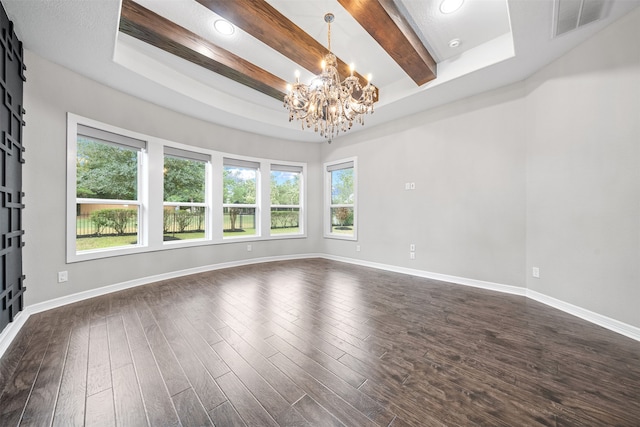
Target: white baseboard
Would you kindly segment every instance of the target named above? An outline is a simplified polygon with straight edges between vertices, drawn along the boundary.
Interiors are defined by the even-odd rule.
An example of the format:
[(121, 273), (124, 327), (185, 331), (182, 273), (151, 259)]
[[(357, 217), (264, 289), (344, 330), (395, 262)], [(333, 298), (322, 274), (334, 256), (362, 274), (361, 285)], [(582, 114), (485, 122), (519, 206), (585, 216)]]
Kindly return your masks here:
[(322, 255), (323, 258), (331, 260), (337, 261), (389, 271), (425, 278), (468, 286), (522, 296), (526, 296), (526, 288), (501, 284), (454, 276), (420, 270), (401, 267), (385, 264), (347, 258), (330, 255)]
[(300, 259), (321, 258), (420, 277), (516, 295), (524, 296), (578, 317), (640, 342), (640, 328), (635, 327), (582, 308), (525, 288), (419, 270), (331, 255), (310, 253), (304, 254), (277, 256), (241, 260), (204, 266), (136, 279), (73, 294), (28, 306), (0, 333), (0, 357), (2, 357), (22, 327), (31, 315), (90, 298), (134, 287), (169, 279), (215, 270), (261, 263)]
[(630, 325), (572, 304), (565, 302), (543, 294), (527, 289), (526, 296), (534, 300), (580, 318), (597, 325), (640, 342), (640, 328)]

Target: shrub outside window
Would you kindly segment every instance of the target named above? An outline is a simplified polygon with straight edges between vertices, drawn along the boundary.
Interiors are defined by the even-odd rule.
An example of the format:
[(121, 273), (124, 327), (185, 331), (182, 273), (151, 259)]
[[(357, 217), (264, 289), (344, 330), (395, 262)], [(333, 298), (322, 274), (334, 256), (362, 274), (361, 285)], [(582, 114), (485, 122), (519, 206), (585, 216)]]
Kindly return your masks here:
[(328, 237), (357, 240), (356, 191), (356, 159), (351, 159), (325, 164), (326, 175), (325, 186), (326, 209), (325, 222), (325, 236)]
[(141, 157), (146, 145), (143, 141), (78, 124), (76, 146), (76, 228), (75, 248), (77, 253), (82, 252), (141, 245), (140, 225), (141, 221), (140, 173)]
[(270, 231), (271, 235), (296, 234), (302, 233), (301, 214), (302, 184), (302, 166), (274, 165), (271, 166), (271, 185), (270, 189), (271, 207), (270, 217), (271, 219)]
[(209, 210), (206, 202), (207, 188), (207, 168), (210, 163), (210, 156), (203, 154), (164, 146), (163, 189), (164, 196), (163, 211), (163, 241), (168, 242), (193, 239), (203, 239), (207, 237), (208, 231), (208, 218)]
[(250, 161), (224, 158), (223, 179), (223, 232), (224, 238), (251, 236), (260, 235), (259, 230), (258, 189), (259, 163)]

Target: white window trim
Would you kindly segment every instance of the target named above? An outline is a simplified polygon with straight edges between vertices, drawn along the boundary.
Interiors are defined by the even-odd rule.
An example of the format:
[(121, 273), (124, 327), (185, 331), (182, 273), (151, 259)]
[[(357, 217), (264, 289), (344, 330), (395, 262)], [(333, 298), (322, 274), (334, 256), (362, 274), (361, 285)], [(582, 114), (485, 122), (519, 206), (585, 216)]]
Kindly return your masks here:
[[(324, 203), (323, 230), (324, 238), (328, 238), (341, 240), (358, 241), (358, 180), (357, 157), (350, 157), (334, 161), (324, 163), (323, 167), (324, 181)], [(349, 164), (353, 162), (354, 176), (354, 199), (353, 204), (331, 204), (331, 172), (329, 171), (332, 167), (343, 164)], [(354, 213), (353, 236), (331, 232), (331, 207), (353, 207)]]
[(212, 200), (211, 196), (212, 190), (211, 186), (212, 170), (212, 154), (195, 151), (192, 146), (187, 149), (165, 144), (163, 148), (163, 173), (164, 171), (164, 157), (168, 155), (174, 157), (189, 160), (200, 161), (205, 164), (205, 194), (204, 203), (198, 202), (168, 202), (164, 201), (164, 181), (162, 190), (163, 208), (167, 206), (178, 207), (188, 206), (189, 207), (205, 207), (205, 233), (204, 238), (173, 241), (164, 241), (164, 232), (163, 235), (163, 245), (168, 246), (182, 246), (186, 244), (192, 244), (195, 242), (207, 242), (211, 240), (212, 234)]
[[(224, 227), (224, 208), (250, 208), (254, 209), (255, 230), (255, 234), (240, 236), (224, 236), (224, 230), (221, 230), (223, 240), (227, 241), (250, 240), (262, 237), (262, 209), (260, 209), (262, 199), (262, 179), (263, 167), (262, 163), (252, 158), (241, 156), (223, 156), (223, 164), (221, 172), (223, 172), (226, 166), (248, 169), (254, 169), (256, 172), (256, 204), (250, 204), (221, 203), (220, 213), (222, 217), (222, 223)], [(219, 199), (224, 201), (224, 184), (222, 181), (222, 186), (223, 196)]]
[[(70, 263), (117, 256), (164, 250), (248, 241), (306, 238), (306, 182), (307, 164), (303, 162), (292, 162), (243, 156), (196, 147), (146, 135), (120, 128), (67, 112), (67, 165), (66, 232), (66, 262)], [(141, 154), (140, 167), (138, 175), (139, 240), (137, 245), (76, 252), (76, 201), (89, 201), (93, 199), (76, 199), (76, 165), (78, 124), (146, 142), (146, 149)], [(164, 203), (163, 179), (164, 157), (164, 147), (198, 153), (209, 158), (206, 168), (205, 203), (207, 227), (207, 232), (204, 239), (192, 239), (170, 242), (163, 242), (162, 226)], [(260, 165), (258, 169), (257, 181), (257, 206), (250, 205), (232, 205), (239, 207), (247, 206), (256, 208), (256, 234), (248, 236), (224, 238), (223, 233), (222, 175), (224, 159), (235, 159)], [(269, 182), (272, 165), (288, 165), (302, 168), (301, 184), (303, 192), (300, 219), (304, 232), (270, 236), (270, 227), (262, 226), (270, 223), (270, 185), (260, 185), (260, 183)], [(134, 204), (130, 201), (108, 200), (109, 204)], [(176, 202), (175, 205), (185, 206), (193, 204)], [(202, 206), (202, 203), (193, 203), (194, 206)]]
[[(297, 163), (280, 162), (276, 163), (272, 163), (270, 169), (268, 170), (269, 178), (269, 192), (267, 200), (269, 201), (269, 207), (268, 211), (269, 215), (269, 221), (266, 223), (269, 224), (268, 231), (272, 238), (277, 239), (284, 239), (299, 236), (306, 236), (306, 186), (305, 182), (306, 176), (306, 165), (301, 165)], [(300, 169), (300, 184), (299, 205), (275, 205), (271, 204), (270, 189), (271, 191), (271, 171), (297, 171), (298, 166)], [(275, 207), (278, 208), (299, 208), (299, 231), (292, 233), (280, 233), (271, 235), (271, 209)]]

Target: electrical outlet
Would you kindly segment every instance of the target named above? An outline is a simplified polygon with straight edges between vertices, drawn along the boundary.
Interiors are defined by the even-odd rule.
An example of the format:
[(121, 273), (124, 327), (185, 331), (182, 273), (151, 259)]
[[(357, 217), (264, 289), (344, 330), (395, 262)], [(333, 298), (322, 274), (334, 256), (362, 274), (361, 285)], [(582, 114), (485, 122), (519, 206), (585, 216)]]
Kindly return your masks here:
[(537, 267), (533, 267), (532, 270), (532, 276), (535, 278), (540, 278), (540, 269)]
[(247, 251), (250, 252), (252, 251), (252, 246), (253, 245), (249, 244), (247, 246)]
[(406, 184), (405, 182), (405, 190), (409, 190), (411, 189), (411, 185), (408, 181)]
[(415, 260), (415, 252), (410, 252), (410, 258), (411, 260)]
[(360, 252), (361, 248), (360, 245), (356, 245), (356, 252)]
[(68, 282), (68, 271), (61, 271), (59, 272), (58, 273), (58, 283)]
[(410, 252), (415, 252), (416, 248), (415, 250), (415, 244), (410, 244)]

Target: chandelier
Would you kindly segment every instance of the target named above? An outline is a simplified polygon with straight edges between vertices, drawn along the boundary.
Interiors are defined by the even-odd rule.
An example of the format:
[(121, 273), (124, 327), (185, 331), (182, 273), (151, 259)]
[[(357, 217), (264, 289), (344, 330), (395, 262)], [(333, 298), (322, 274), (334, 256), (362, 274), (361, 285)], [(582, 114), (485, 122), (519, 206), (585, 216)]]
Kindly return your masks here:
[(302, 129), (312, 127), (331, 143), (332, 139), (341, 132), (345, 132), (351, 128), (354, 121), (364, 125), (364, 114), (373, 113), (374, 100), (377, 95), (376, 87), (370, 83), (371, 76), (367, 76), (367, 84), (363, 87), (354, 72), (354, 65), (350, 66), (351, 75), (342, 80), (337, 70), (337, 58), (331, 51), (331, 24), (334, 20), (334, 14), (328, 13), (323, 17), (328, 26), (328, 51), (321, 63), (322, 71), (320, 75), (315, 76), (308, 86), (299, 81), (300, 74), (297, 70), (295, 83), (287, 85), (287, 93), (284, 98), (284, 105), (289, 111), (289, 121), (296, 119), (302, 122)]

